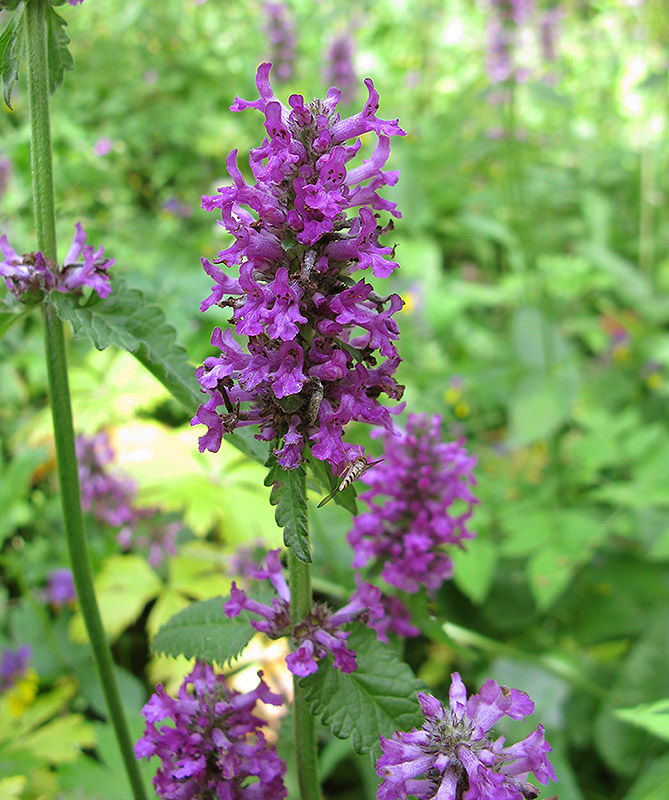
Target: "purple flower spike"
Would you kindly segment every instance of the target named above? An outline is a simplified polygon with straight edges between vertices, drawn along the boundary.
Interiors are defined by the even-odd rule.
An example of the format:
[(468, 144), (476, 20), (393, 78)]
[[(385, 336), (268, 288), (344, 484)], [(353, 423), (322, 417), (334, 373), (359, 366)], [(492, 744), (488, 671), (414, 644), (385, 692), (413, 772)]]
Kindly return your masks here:
[(160, 566), (167, 556), (175, 555), (177, 536), (182, 527), (181, 523), (161, 521), (159, 509), (151, 507), (141, 508), (136, 506), (137, 487), (134, 481), (122, 475), (114, 474), (108, 467), (115, 458), (107, 434), (102, 432), (93, 437), (78, 435), (76, 444), (83, 510), (92, 512), (99, 521), (120, 529), (117, 540), (122, 549), (129, 550), (137, 547), (147, 550), (147, 562), (154, 567)]
[(354, 101), (357, 78), (353, 61), (354, 42), (350, 35), (344, 33), (334, 38), (328, 48), (323, 76), (326, 83), (337, 87), (341, 92), (342, 102), (347, 105)]
[[(466, 527), (477, 501), (470, 487), (476, 484), (472, 473), (477, 459), (467, 454), (462, 441), (447, 443), (441, 441), (441, 417), (411, 414), (408, 419), (406, 432), (399, 435), (385, 434), (385, 460), (367, 472), (361, 479), (371, 487), (359, 496), (369, 505), (370, 510), (356, 517), (347, 539), (355, 551), (353, 566), (360, 569), (373, 560), (382, 566), (381, 576), (390, 584), (410, 593), (417, 592), (422, 585), (432, 594), (452, 575), (452, 560), (443, 550), (444, 545), (461, 545), (462, 541), (475, 536)], [(454, 503), (464, 507), (454, 513)], [(378, 496), (384, 498), (380, 504), (373, 502)]]
[[(378, 237), (392, 229), (392, 224), (380, 225), (380, 211), (399, 217), (396, 206), (378, 193), (397, 182), (398, 172), (383, 170), (390, 153), (390, 136), (404, 134), (396, 122), (378, 118), (378, 94), (369, 78), (366, 83), (370, 96), (362, 112), (342, 120), (337, 110), (340, 92), (332, 88), (325, 99), (306, 103), (301, 95), (292, 95), (286, 107), (275, 97), (269, 81), (270, 63), (259, 66), (256, 77), (258, 100), (236, 99), (230, 110), (253, 108), (265, 116), (266, 139), (249, 153), (253, 183), (248, 183), (237, 163), (237, 151), (230, 152), (226, 163), (233, 183), (210, 197), (203, 197), (203, 208), (220, 212), (222, 224), (235, 241), (212, 262), (203, 259), (204, 269), (215, 283), (201, 310), (214, 305), (231, 309), (236, 338), (218, 333), (212, 341), (223, 353), (206, 359), (196, 376), (209, 399), (201, 405), (192, 423), (207, 425), (208, 432), (200, 437), (200, 450), (218, 451), (223, 435), (242, 425), (258, 425), (257, 439), (274, 442), (273, 451), (282, 467), (292, 469), (302, 464), (304, 447), (311, 445), (313, 454), (340, 472), (348, 459), (342, 440), (344, 426), (354, 420), (393, 429), (391, 414), (400, 409), (382, 406), (380, 394), (400, 401), (403, 389), (392, 377), (399, 363), (395, 342), (399, 332), (393, 317), (403, 306), (398, 295), (378, 296), (366, 281), (353, 279), (356, 272), (369, 268), (376, 277), (387, 277), (397, 266), (392, 247), (381, 244)], [(378, 146), (366, 160), (351, 168), (362, 143), (357, 137), (372, 131), (378, 138)]]
[(286, 4), (278, 2), (264, 2), (263, 9), (266, 19), (266, 25), (265, 29), (270, 54), (268, 59), (273, 62), (277, 79), (281, 82), (289, 81), (292, 77), (296, 43), (295, 20), (290, 10)]
[(552, 749), (544, 737), (544, 729), (540, 724), (537, 730), (515, 745), (504, 747), (504, 736), (493, 741), (491, 727), (505, 715), (518, 720), (533, 713), (534, 705), (526, 693), (516, 690), (510, 690), (492, 680), (486, 681), (480, 693), (467, 699), (466, 690), (457, 672), (452, 674), (449, 707), (445, 708), (432, 696), (422, 693), (417, 695), (426, 719), (421, 730), (413, 729), (410, 733), (396, 732), (391, 739), (381, 738), (382, 755), (377, 762), (377, 774), (384, 779), (377, 793), (378, 800), (405, 800), (410, 796), (423, 800), (529, 800), (538, 796), (537, 788), (528, 782), (530, 772), (542, 786), (557, 779), (547, 756)]
[(2, 658), (0, 661), (0, 691), (5, 691), (11, 688), (17, 681), (21, 679), (26, 672), (28, 664), (32, 654), (32, 648), (27, 645), (21, 645), (15, 650), (5, 649), (2, 654)]
[(59, 269), (53, 261), (44, 257), (41, 252), (31, 253), (20, 256), (9, 244), (6, 236), (0, 237), (0, 248), (3, 258), (0, 262), (0, 276), (5, 277), (8, 289), (20, 299), (25, 295), (39, 295), (54, 288), (62, 293), (79, 292), (86, 286), (97, 292), (101, 299), (111, 294), (110, 277), (107, 270), (115, 263), (113, 259), (103, 259), (104, 247), (96, 249), (86, 244), (87, 235), (78, 221), (72, 244), (66, 255), (63, 267)]
[(251, 626), (271, 638), (291, 636), (294, 650), (286, 659), (287, 667), (294, 675), (303, 676), (317, 672), (319, 661), (331, 654), (334, 658), (334, 666), (344, 672), (353, 672), (356, 668), (355, 653), (345, 645), (350, 632), (341, 630), (342, 626), (357, 620), (375, 627), (375, 623), (383, 618), (386, 612), (381, 602), (381, 591), (371, 584), (360, 582), (349, 603), (337, 611), (333, 611), (326, 604), (314, 603), (307, 619), (292, 626), (290, 620), (290, 590), (285, 578), (280, 558), (280, 550), (272, 550), (267, 554), (266, 567), (253, 572), (255, 578), (270, 581), (278, 596), (273, 599), (271, 606), (252, 599), (233, 582), (229, 599), (225, 605), (225, 613), (230, 618), (236, 617), (244, 610), (262, 618), (251, 620)]
[(77, 596), (72, 573), (70, 569), (64, 568), (53, 570), (49, 575), (46, 593), (47, 600), (55, 609), (59, 609), (76, 602)]
[[(135, 757), (151, 759), (156, 754), (162, 762), (153, 780), (157, 795), (164, 800), (195, 800), (199, 798), (215, 800), (281, 800), (287, 793), (283, 781), (286, 768), (273, 747), (268, 744), (262, 731), (263, 721), (252, 714), (257, 701), (273, 705), (282, 705), (282, 697), (272, 693), (259, 672), (260, 683), (254, 691), (245, 694), (229, 689), (222, 675), (217, 675), (209, 665), (197, 661), (193, 670), (184, 680), (177, 699), (170, 697), (160, 684), (143, 709), (146, 725), (144, 736), (135, 745)], [(162, 720), (170, 720), (171, 725), (157, 726)]]

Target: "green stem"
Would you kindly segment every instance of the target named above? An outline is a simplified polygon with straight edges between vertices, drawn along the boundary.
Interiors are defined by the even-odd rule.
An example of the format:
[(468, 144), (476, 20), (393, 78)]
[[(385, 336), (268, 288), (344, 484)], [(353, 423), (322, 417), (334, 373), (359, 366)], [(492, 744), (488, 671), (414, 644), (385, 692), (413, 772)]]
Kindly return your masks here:
[[(296, 760), (301, 800), (320, 800), (321, 796), (318, 775), (318, 761), (315, 720), (305, 696), (306, 692), (300, 685), (300, 678), (293, 676), (294, 694), (293, 706), (294, 722), (294, 733)], [(289, 577), (291, 596), (291, 621), (292, 625), (302, 622), (308, 617), (312, 606), (311, 565), (298, 560), (290, 548), (289, 553)], [(306, 475), (302, 495), (306, 499)]]
[[(63, 325), (48, 302), (44, 306), (45, 345), (49, 388), (64, 524), (77, 594), (111, 721), (114, 728), (135, 800), (147, 800), (122, 706), (110, 650), (105, 635), (95, 595), (83, 524), (73, 424), (68, 379)], [(31, 165), (35, 218), (38, 247), (46, 257), (57, 260), (48, 84), (47, 29), (46, 14), (50, 10), (46, 0), (26, 0), (26, 21), (29, 105), (31, 128)]]

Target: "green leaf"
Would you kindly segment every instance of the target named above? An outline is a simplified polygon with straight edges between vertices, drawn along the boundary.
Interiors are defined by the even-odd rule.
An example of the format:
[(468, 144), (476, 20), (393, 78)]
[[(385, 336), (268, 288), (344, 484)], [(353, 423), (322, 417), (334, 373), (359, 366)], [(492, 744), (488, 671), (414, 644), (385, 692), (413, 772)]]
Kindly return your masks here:
[(0, 339), (7, 333), (14, 324), (24, 318), (33, 308), (33, 306), (22, 306), (21, 308), (10, 310), (0, 310)]
[(68, 48), (70, 40), (64, 29), (67, 25), (66, 21), (56, 13), (50, 5), (47, 10), (47, 44), (49, 79), (49, 90), (52, 95), (61, 84), (66, 70), (72, 70), (74, 66), (73, 60)]
[(610, 696), (595, 720), (595, 743), (599, 751), (611, 768), (622, 775), (633, 776), (656, 753), (667, 747), (643, 730), (622, 720), (616, 712), (622, 707), (634, 707), (638, 705), (655, 703), (669, 696), (669, 608), (665, 605), (659, 605), (652, 619), (646, 621), (644, 633), (634, 646), (617, 672)]
[[(160, 594), (162, 583), (154, 571), (142, 557), (132, 554), (130, 555), (117, 555), (107, 558), (100, 572), (95, 579), (95, 587), (104, 627), (111, 639), (115, 639), (127, 627), (137, 620), (148, 603)], [(80, 610), (72, 619), (70, 633), (73, 640), (82, 643), (86, 641), (87, 635)]]
[(285, 470), (278, 465), (276, 458), (272, 455), (265, 465), (270, 468), (265, 481), (266, 486), (272, 485), (270, 503), (277, 506), (275, 516), (277, 524), (284, 532), (284, 544), (292, 549), (298, 559), (306, 563), (311, 563), (311, 556), (307, 523), (306, 487), (305, 486), (306, 470), (303, 464), (293, 470)]
[[(137, 289), (130, 289), (120, 278), (113, 278), (113, 293), (105, 299), (79, 305), (80, 298), (72, 294), (51, 293), (50, 298), (60, 318), (69, 322), (76, 337), (88, 336), (100, 351), (112, 343), (126, 350), (137, 358), (190, 413), (194, 413), (204, 397), (195, 378), (194, 368), (189, 363), (186, 352), (176, 341), (176, 331), (167, 321), (162, 311), (154, 305)], [(264, 461), (266, 457), (265, 445), (255, 440), (251, 431), (246, 428), (225, 438), (244, 453), (259, 461)]]
[(23, 4), (9, 19), (0, 36), (0, 53), (3, 88), (3, 97), (7, 107), (11, 109), (11, 97), (13, 86), (18, 76), (20, 65), (20, 58), (23, 51), (23, 38), (25, 9)]
[(642, 773), (625, 796), (623, 800), (665, 800), (669, 795), (669, 755), (666, 755), (645, 766)]
[(22, 738), (17, 740), (6, 748), (9, 753), (14, 749), (21, 751), (26, 750), (53, 764), (58, 764), (74, 761), (80, 756), (82, 749), (94, 747), (95, 743), (95, 737), (93, 728), (80, 713), (58, 717)]
[(498, 554), (498, 548), (493, 543), (480, 537), (465, 543), (466, 550), (456, 550), (453, 555), (454, 565), (454, 580), (459, 589), (471, 599), (475, 604), (481, 604), (485, 598), (492, 585)]
[(423, 717), (415, 694), (425, 687), (414, 675), (410, 667), (398, 659), (392, 649), (378, 641), (374, 630), (358, 626), (352, 632), (346, 644), (357, 653), (357, 669), (349, 675), (333, 668), (331, 657), (321, 664), (317, 673), (301, 680), (307, 691), (307, 699), (314, 714), (339, 738), (351, 737), (353, 747), (357, 753), (366, 753), (379, 744), (380, 735), (390, 737), (395, 730), (405, 730), (421, 724)]
[(172, 656), (184, 655), (189, 658), (196, 657), (209, 663), (216, 662), (221, 666), (237, 658), (257, 632), (243, 616), (229, 619), (224, 612), (225, 598), (220, 596), (212, 599), (194, 603), (176, 614), (158, 631), (151, 644), (151, 648), (154, 653)]
[(669, 698), (665, 698), (657, 702), (648, 704), (642, 704), (632, 708), (625, 708), (617, 709), (615, 713), (617, 717), (625, 721), (642, 728), (651, 733), (666, 740), (669, 740)]

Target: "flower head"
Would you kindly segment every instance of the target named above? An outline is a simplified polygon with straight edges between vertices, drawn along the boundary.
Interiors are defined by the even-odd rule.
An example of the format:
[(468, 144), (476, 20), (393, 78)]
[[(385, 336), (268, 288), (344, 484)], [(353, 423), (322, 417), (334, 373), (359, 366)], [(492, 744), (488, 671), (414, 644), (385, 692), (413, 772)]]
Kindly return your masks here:
[[(156, 754), (162, 762), (153, 780), (158, 797), (166, 800), (279, 800), (287, 795), (283, 782), (286, 766), (267, 742), (262, 731), (263, 721), (252, 713), (258, 701), (273, 705), (281, 705), (282, 697), (272, 693), (259, 672), (260, 681), (254, 692), (242, 693), (229, 689), (222, 675), (217, 675), (209, 665), (197, 661), (193, 671), (185, 678), (176, 698), (170, 697), (160, 684), (142, 710), (146, 723), (145, 732), (135, 745), (136, 757), (150, 759)], [(162, 720), (170, 720), (170, 725), (156, 726)]]
[(337, 36), (332, 40), (326, 54), (326, 59), (324, 67), (324, 79), (327, 84), (335, 86), (341, 91), (343, 103), (348, 105), (354, 99), (357, 82), (357, 78), (353, 61), (354, 43), (352, 37), (345, 33)]
[(385, 779), (377, 792), (377, 800), (404, 800), (409, 796), (424, 800), (532, 800), (538, 796), (537, 788), (528, 782), (530, 772), (543, 785), (557, 778), (546, 754), (553, 750), (544, 738), (544, 729), (540, 724), (537, 730), (515, 745), (504, 747), (504, 736), (494, 740), (491, 733), (492, 726), (505, 715), (517, 720), (523, 719), (534, 711), (534, 704), (524, 692), (498, 685), (494, 680), (487, 680), (479, 692), (467, 699), (466, 690), (458, 673), (453, 673), (450, 694), (450, 706), (446, 709), (431, 695), (419, 693), (418, 698), (426, 719), (421, 730), (413, 729), (410, 733), (396, 732), (391, 739), (381, 738), (382, 755), (377, 762), (377, 774)]
[[(293, 652), (286, 658), (287, 667), (295, 675), (304, 676), (314, 673), (318, 667), (317, 662), (331, 653), (334, 658), (334, 667), (346, 673), (356, 670), (356, 653), (347, 647), (346, 642), (350, 632), (342, 630), (343, 626), (355, 620), (371, 623), (384, 617), (385, 611), (381, 603), (381, 591), (371, 584), (360, 581), (348, 604), (335, 612), (324, 603), (315, 603), (306, 619), (291, 626), (290, 608), (291, 594), (283, 573), (279, 549), (267, 553), (266, 568), (255, 571), (255, 578), (269, 580), (278, 594), (269, 605), (253, 600), (233, 582), (229, 599), (225, 606), (225, 612), (229, 618), (235, 617), (245, 610), (261, 618), (251, 620), (251, 625), (272, 639), (290, 635), (294, 646)], [(385, 631), (391, 626), (387, 623)]]
[(15, 685), (26, 673), (32, 653), (32, 648), (27, 645), (21, 645), (14, 650), (8, 649), (4, 649), (0, 663), (0, 691), (6, 691)]
[(101, 432), (92, 437), (79, 435), (76, 440), (76, 449), (79, 466), (79, 476), (81, 487), (82, 506), (85, 511), (92, 511), (99, 520), (115, 527), (120, 527), (133, 523), (137, 516), (132, 505), (137, 491), (134, 481), (127, 478), (114, 475), (108, 468), (115, 456), (106, 433)]
[(77, 598), (72, 571), (66, 568), (60, 568), (52, 571), (49, 576), (46, 597), (49, 603), (56, 609), (75, 603)]
[[(457, 545), (475, 535), (466, 528), (476, 502), (470, 487), (476, 483), (472, 473), (476, 459), (468, 454), (461, 441), (448, 443), (441, 442), (441, 417), (411, 414), (408, 419), (406, 431), (398, 435), (385, 434), (385, 459), (364, 474), (362, 480), (371, 487), (359, 496), (369, 505), (370, 510), (356, 517), (347, 539), (355, 551), (353, 566), (360, 569), (373, 560), (382, 567), (381, 576), (390, 584), (408, 592), (416, 592), (422, 585), (433, 594), (452, 573), (452, 560), (443, 550), (444, 545)], [(454, 514), (456, 503), (465, 507)], [(383, 497), (381, 504), (374, 502), (377, 497)]]
[(288, 81), (292, 78), (296, 44), (295, 21), (291, 11), (284, 2), (264, 2), (263, 11), (266, 17), (265, 30), (269, 48), (269, 59), (273, 62), (277, 79), (282, 82)]
[(4, 277), (8, 288), (15, 296), (21, 298), (27, 295), (40, 295), (53, 289), (63, 293), (78, 292), (86, 285), (103, 298), (107, 297), (111, 292), (109, 269), (114, 263), (114, 259), (103, 258), (104, 247), (96, 249), (86, 244), (87, 236), (79, 221), (75, 228), (75, 234), (61, 269), (41, 252), (29, 253), (21, 256), (9, 245), (6, 235), (0, 236), (0, 248), (3, 258), (0, 262), (0, 276)]
[[(399, 216), (394, 204), (377, 194), (383, 186), (395, 184), (399, 173), (382, 169), (389, 155), (389, 136), (404, 134), (397, 122), (377, 118), (378, 96), (371, 80), (365, 80), (370, 96), (361, 112), (343, 120), (337, 112), (340, 90), (330, 89), (327, 98), (306, 104), (302, 95), (291, 95), (288, 108), (275, 98), (269, 82), (270, 64), (261, 64), (256, 77), (259, 99), (251, 101), (236, 98), (232, 111), (254, 108), (265, 116), (266, 139), (249, 154), (254, 183), (247, 183), (238, 166), (236, 150), (228, 155), (227, 166), (233, 183), (212, 197), (203, 197), (203, 208), (220, 212), (222, 224), (236, 241), (213, 262), (203, 259), (203, 267), (215, 283), (201, 310), (214, 305), (231, 309), (235, 333), (215, 328), (211, 341), (221, 354), (207, 359), (196, 375), (209, 398), (199, 409), (192, 424), (205, 424), (208, 430), (200, 439), (200, 450), (218, 451), (223, 435), (242, 425), (258, 425), (260, 439), (275, 442), (274, 452), (281, 467), (293, 468), (301, 463), (303, 448), (310, 443), (314, 456), (338, 469), (347, 463), (352, 445), (342, 444), (342, 428), (353, 419), (392, 429), (391, 410), (379, 404), (380, 394), (399, 400), (403, 390), (392, 377), (400, 361), (394, 344), (399, 332), (393, 316), (403, 305), (398, 295), (378, 296), (364, 279), (356, 279), (355, 272), (369, 268), (378, 277), (387, 277), (397, 265), (392, 259), (393, 248), (381, 245), (378, 237), (392, 226), (380, 227), (377, 211)], [(379, 143), (370, 157), (351, 169), (348, 165), (361, 147), (359, 136), (372, 131)]]

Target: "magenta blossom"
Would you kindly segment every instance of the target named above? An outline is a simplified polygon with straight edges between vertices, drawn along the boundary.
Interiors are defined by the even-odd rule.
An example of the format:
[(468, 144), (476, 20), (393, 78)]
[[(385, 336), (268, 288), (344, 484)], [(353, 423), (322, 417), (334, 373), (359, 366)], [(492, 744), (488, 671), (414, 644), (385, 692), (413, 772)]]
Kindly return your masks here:
[(370, 510), (357, 516), (347, 539), (355, 551), (353, 566), (360, 569), (371, 562), (381, 567), (381, 577), (390, 584), (407, 592), (417, 592), (422, 585), (433, 594), (452, 574), (453, 562), (444, 549), (445, 545), (461, 546), (461, 542), (475, 536), (466, 526), (477, 501), (470, 487), (476, 483), (472, 473), (477, 460), (466, 452), (462, 441), (447, 443), (441, 441), (441, 420), (439, 416), (411, 414), (408, 419), (405, 433), (385, 435), (384, 460), (364, 474), (362, 481), (371, 487), (360, 495)]
[[(314, 603), (307, 619), (292, 626), (290, 619), (290, 590), (283, 573), (279, 550), (268, 551), (266, 563), (268, 568), (255, 571), (255, 578), (268, 579), (278, 594), (269, 605), (253, 600), (233, 582), (229, 599), (225, 606), (225, 612), (231, 619), (245, 610), (261, 618), (252, 620), (250, 625), (271, 638), (291, 636), (294, 651), (285, 659), (291, 673), (303, 677), (317, 671), (317, 662), (332, 653), (334, 659), (334, 667), (346, 673), (356, 670), (356, 653), (347, 647), (346, 642), (350, 632), (342, 630), (342, 626), (356, 620), (368, 622), (376, 628), (375, 622), (382, 619), (386, 613), (381, 603), (381, 591), (371, 584), (359, 581), (357, 588), (348, 604), (336, 611), (321, 603)], [(382, 627), (382, 637), (393, 624), (389, 622)]]
[[(268, 744), (262, 731), (264, 721), (252, 713), (258, 701), (277, 706), (282, 704), (282, 697), (272, 693), (259, 672), (260, 683), (252, 692), (242, 693), (229, 689), (222, 675), (217, 675), (209, 665), (197, 662), (192, 672), (184, 679), (177, 698), (171, 698), (159, 684), (142, 711), (146, 721), (145, 733), (135, 744), (135, 753), (138, 759), (158, 756), (161, 762), (153, 781), (158, 797), (167, 800), (279, 800), (287, 795), (283, 780), (286, 768), (273, 747)], [(157, 727), (163, 720), (171, 723)]]
[(536, 787), (527, 782), (530, 772), (543, 785), (557, 778), (547, 756), (552, 749), (545, 740), (542, 726), (514, 746), (504, 747), (504, 737), (493, 739), (491, 732), (492, 726), (505, 715), (519, 721), (533, 713), (534, 704), (524, 692), (498, 685), (494, 680), (487, 680), (479, 693), (468, 698), (458, 672), (451, 675), (450, 707), (444, 708), (438, 700), (428, 694), (417, 693), (426, 720), (421, 729), (394, 733), (392, 739), (381, 738), (382, 755), (377, 762), (377, 774), (384, 779), (377, 792), (377, 800), (405, 800), (409, 797), (425, 800), (530, 800), (539, 796)]
[[(288, 107), (276, 100), (269, 82), (270, 64), (261, 64), (256, 77), (259, 99), (252, 101), (236, 98), (232, 111), (252, 108), (264, 114), (267, 138), (249, 154), (253, 183), (249, 184), (238, 167), (236, 150), (229, 154), (226, 164), (233, 182), (213, 197), (203, 197), (203, 208), (220, 212), (222, 224), (235, 240), (213, 263), (203, 258), (203, 268), (215, 282), (210, 295), (202, 304), (202, 311), (213, 305), (231, 309), (234, 331), (215, 328), (211, 342), (221, 353), (206, 359), (196, 376), (209, 398), (199, 409), (192, 423), (206, 425), (208, 431), (200, 437), (200, 450), (218, 451), (223, 435), (242, 425), (258, 425), (257, 438), (274, 443), (274, 452), (281, 467), (292, 469), (302, 463), (304, 447), (311, 445), (313, 455), (340, 471), (352, 455), (352, 446), (342, 443), (342, 428), (353, 420), (392, 429), (391, 413), (397, 413), (378, 402), (382, 394), (399, 401), (403, 390), (392, 377), (400, 361), (395, 345), (399, 330), (393, 317), (403, 305), (395, 293), (381, 298), (357, 272), (370, 268), (376, 277), (387, 277), (398, 265), (392, 260), (393, 248), (381, 244), (378, 237), (393, 226), (380, 226), (379, 211), (399, 216), (394, 204), (381, 197), (378, 190), (395, 184), (399, 173), (383, 169), (389, 154), (390, 136), (404, 135), (397, 122), (377, 118), (378, 94), (369, 78), (365, 82), (370, 96), (361, 112), (343, 120), (337, 110), (341, 92), (333, 87), (325, 99), (306, 104), (302, 95), (291, 95)], [(360, 135), (374, 133), (379, 143), (366, 160), (351, 168), (349, 164), (361, 148)]]
[(86, 244), (87, 236), (79, 221), (76, 225), (74, 238), (61, 268), (40, 252), (19, 255), (9, 244), (6, 235), (0, 236), (0, 248), (3, 258), (0, 262), (0, 276), (4, 277), (8, 288), (14, 295), (20, 298), (26, 295), (39, 295), (54, 289), (62, 293), (80, 292), (85, 285), (96, 292), (103, 299), (111, 293), (109, 269), (114, 263), (114, 259), (103, 259), (104, 247), (96, 249)]
[(67, 568), (60, 568), (52, 571), (49, 575), (46, 593), (46, 597), (49, 603), (57, 610), (62, 608), (67, 605), (71, 605), (75, 603), (77, 598), (73, 575), (71, 570)]

